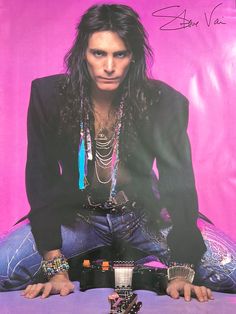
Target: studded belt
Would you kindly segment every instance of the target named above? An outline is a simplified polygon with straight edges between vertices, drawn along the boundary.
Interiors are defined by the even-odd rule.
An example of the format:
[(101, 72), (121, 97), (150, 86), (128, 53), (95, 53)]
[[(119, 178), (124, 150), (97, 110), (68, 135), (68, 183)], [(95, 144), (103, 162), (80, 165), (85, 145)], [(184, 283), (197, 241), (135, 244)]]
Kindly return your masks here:
[(133, 201), (129, 200), (127, 196), (124, 191), (119, 191), (116, 196), (112, 199), (112, 201), (108, 200), (103, 202), (94, 202), (91, 196), (89, 195), (88, 194), (87, 201), (83, 206), (83, 208), (87, 210), (91, 213), (97, 215), (118, 214), (123, 214), (132, 211), (135, 207), (136, 203)]

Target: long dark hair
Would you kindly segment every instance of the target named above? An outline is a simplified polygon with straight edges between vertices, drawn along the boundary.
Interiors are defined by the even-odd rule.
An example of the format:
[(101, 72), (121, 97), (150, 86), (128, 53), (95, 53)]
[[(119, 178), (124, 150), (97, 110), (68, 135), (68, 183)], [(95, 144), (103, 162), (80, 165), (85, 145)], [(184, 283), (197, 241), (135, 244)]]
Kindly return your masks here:
[(88, 44), (89, 37), (95, 32), (100, 31), (112, 31), (117, 33), (132, 53), (133, 61), (130, 65), (128, 72), (117, 93), (116, 102), (120, 102), (121, 96), (124, 100), (125, 105), (123, 131), (129, 129), (137, 114), (141, 116), (150, 100), (146, 91), (147, 81), (147, 62), (152, 62), (152, 51), (148, 43), (147, 35), (137, 13), (133, 9), (126, 5), (108, 4), (94, 5), (85, 12), (77, 26), (77, 35), (73, 45), (65, 57), (65, 61), (67, 72), (67, 76), (66, 83), (64, 87), (67, 94), (67, 103), (61, 109), (60, 115), (63, 122), (74, 134), (78, 134), (78, 129), (80, 122), (84, 120), (87, 114), (91, 114), (92, 110), (91, 101), (89, 96), (90, 84), (90, 77), (85, 59), (85, 55)]

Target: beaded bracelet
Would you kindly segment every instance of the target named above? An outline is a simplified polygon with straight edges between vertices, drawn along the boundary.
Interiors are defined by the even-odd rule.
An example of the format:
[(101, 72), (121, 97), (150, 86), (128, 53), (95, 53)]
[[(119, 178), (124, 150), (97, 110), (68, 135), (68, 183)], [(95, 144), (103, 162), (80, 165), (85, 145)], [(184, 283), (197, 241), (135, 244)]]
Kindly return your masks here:
[(169, 265), (171, 265), (167, 270), (168, 281), (178, 278), (182, 278), (190, 282), (191, 283), (193, 282), (195, 274), (195, 272), (193, 268), (194, 265), (191, 264), (177, 263), (174, 262)]
[(64, 272), (69, 270), (69, 265), (64, 255), (61, 255), (61, 256), (53, 258), (52, 260), (43, 260), (41, 263), (41, 265), (43, 272), (47, 278), (51, 278), (52, 277), (56, 274), (60, 272)]
[(189, 267), (193, 269), (194, 269), (194, 264), (186, 263), (175, 262), (171, 261), (173, 262), (169, 262), (168, 267), (177, 266), (182, 266)]

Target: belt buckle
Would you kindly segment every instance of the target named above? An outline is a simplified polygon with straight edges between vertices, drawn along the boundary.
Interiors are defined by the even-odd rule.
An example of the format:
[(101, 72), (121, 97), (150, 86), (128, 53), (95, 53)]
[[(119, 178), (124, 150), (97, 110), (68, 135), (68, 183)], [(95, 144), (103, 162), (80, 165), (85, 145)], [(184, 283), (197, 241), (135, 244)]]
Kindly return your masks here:
[(97, 203), (93, 202), (92, 197), (93, 196), (89, 195), (87, 197), (88, 204), (92, 210), (96, 210), (102, 209), (102, 212), (104, 209), (112, 213), (117, 213), (121, 212), (122, 214), (126, 208), (126, 206), (125, 206), (129, 200), (127, 196), (123, 190), (120, 190), (115, 196), (108, 200), (103, 203)]
[(112, 203), (119, 206), (120, 205), (126, 204), (129, 200), (127, 196), (123, 190), (119, 191), (112, 199)]
[(121, 213), (123, 214), (127, 208), (126, 205), (127, 204), (129, 200), (127, 196), (123, 190), (122, 190), (118, 192), (112, 200), (113, 208), (111, 210), (112, 213)]
[(87, 196), (88, 204), (92, 207), (100, 207), (101, 205), (101, 203), (95, 203), (92, 201), (92, 197), (89, 195)]
[(112, 210), (114, 208), (114, 204), (115, 205), (113, 201), (109, 200), (107, 201), (105, 201), (103, 205), (103, 207), (107, 210)]

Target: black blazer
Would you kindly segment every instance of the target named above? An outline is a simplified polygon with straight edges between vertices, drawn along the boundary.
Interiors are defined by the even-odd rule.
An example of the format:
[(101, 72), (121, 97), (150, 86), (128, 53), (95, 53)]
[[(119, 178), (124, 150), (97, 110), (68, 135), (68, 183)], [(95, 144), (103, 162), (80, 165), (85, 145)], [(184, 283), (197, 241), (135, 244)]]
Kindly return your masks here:
[[(167, 240), (171, 251), (171, 257), (173, 261), (198, 264), (206, 248), (202, 236), (196, 225), (198, 214), (198, 205), (191, 159), (190, 145), (187, 134), (188, 110), (188, 101), (184, 96), (163, 82), (150, 80), (150, 91), (153, 95), (155, 102), (149, 106), (145, 119), (137, 119), (135, 125), (138, 135), (135, 140), (130, 136), (126, 137), (130, 148), (126, 165), (132, 175), (131, 194), (144, 206), (150, 221), (160, 228), (164, 223), (161, 218), (160, 213), (161, 208), (166, 207), (170, 214), (173, 226)], [(30, 102), (28, 112), (28, 146), (26, 170), (26, 185), (28, 198), (31, 208), (28, 218), (30, 219), (33, 234), (39, 251), (61, 248), (62, 244), (60, 226), (69, 220), (84, 202), (86, 193), (77, 189), (78, 172), (77, 167), (77, 148), (69, 136), (58, 136), (59, 120), (59, 109), (66, 101), (64, 94), (59, 91), (58, 81), (64, 79), (65, 75), (56, 75), (34, 80), (32, 84)], [(152, 168), (155, 157), (159, 173), (159, 179), (157, 183), (157, 189), (153, 187)], [(89, 167), (89, 176), (92, 177), (93, 167), (92, 163)], [(155, 192), (158, 188), (159, 196)]]

